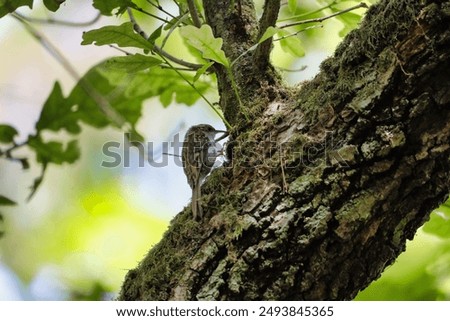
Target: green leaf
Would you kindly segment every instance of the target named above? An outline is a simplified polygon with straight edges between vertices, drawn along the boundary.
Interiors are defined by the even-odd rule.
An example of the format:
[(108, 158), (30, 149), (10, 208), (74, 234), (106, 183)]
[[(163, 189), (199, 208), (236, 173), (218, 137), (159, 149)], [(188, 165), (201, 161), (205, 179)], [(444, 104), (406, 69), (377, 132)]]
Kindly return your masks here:
[[(198, 101), (201, 97), (193, 88), (188, 85), (189, 84), (183, 83), (185, 84), (180, 85), (180, 87), (175, 90), (175, 101), (178, 103), (186, 104), (187, 106), (191, 106)], [(203, 94), (204, 93), (210, 88), (210, 85), (206, 83), (202, 82), (203, 83), (197, 82), (196, 82), (195, 86), (199, 92)]]
[[(77, 134), (81, 131), (80, 122), (84, 123), (97, 128), (102, 128), (109, 125), (115, 125), (99, 104), (99, 98), (111, 108), (117, 112), (127, 121), (133, 126), (141, 116), (142, 99), (134, 99), (125, 95), (125, 91), (131, 78), (127, 72), (105, 67), (106, 62), (102, 62), (90, 70), (80, 79), (67, 98), (63, 97), (62, 91), (59, 83), (55, 83), (54, 87), (43, 108), (39, 119), (36, 125), (37, 132), (44, 130), (58, 131), (63, 129), (72, 134)], [(113, 79), (116, 77), (123, 81), (123, 85), (119, 86), (111, 84), (109, 77)]]
[(138, 143), (142, 143), (145, 142), (145, 138), (138, 132), (137, 132), (135, 128), (132, 128), (130, 132), (126, 134), (128, 135), (128, 141), (131, 145), (136, 146), (141, 145)]
[(0, 0), (0, 18), (4, 16), (9, 13), (13, 12), (18, 8), (22, 6), (28, 6), (31, 10), (33, 5), (33, 0)]
[(430, 216), (430, 220), (423, 226), (423, 230), (428, 233), (441, 237), (441, 238), (450, 239), (450, 205), (445, 205), (450, 202), (448, 200), (447, 203), (441, 206), (437, 209), (432, 212)]
[[(111, 62), (106, 61), (99, 64), (87, 72), (66, 98), (63, 96), (60, 85), (56, 83), (43, 109), (36, 126), (38, 134), (45, 129), (54, 131), (65, 130), (72, 134), (79, 133), (81, 122), (96, 128), (102, 128), (109, 125), (115, 126), (98, 103), (98, 96), (104, 101), (128, 123), (133, 127), (141, 117), (143, 100), (153, 97), (159, 97), (166, 107), (174, 100), (189, 105), (194, 104), (201, 96), (173, 70), (156, 67), (131, 73), (127, 70), (128, 66), (121, 68), (111, 68)], [(131, 59), (130, 64), (134, 63), (134, 59), (144, 59), (146, 64), (156, 64), (156, 60), (150, 59), (152, 57), (134, 55), (120, 58)], [(197, 80), (195, 86), (203, 95), (211, 86), (210, 82)], [(193, 75), (189, 73), (182, 74), (193, 83)], [(42, 152), (43, 160), (51, 161), (51, 157)], [(117, 61), (112, 64), (121, 67), (122, 61)], [(97, 99), (92, 98), (92, 93), (94, 93)], [(36, 148), (41, 146), (38, 141)]]
[(46, 171), (48, 163), (42, 163), (42, 167), (40, 175), (34, 179), (32, 186), (30, 188), (30, 193), (27, 198), (28, 201), (32, 198), (37, 191), (37, 190), (42, 183), (45, 176)]
[(55, 82), (53, 89), (44, 105), (39, 119), (36, 125), (37, 132), (47, 129), (48, 130), (57, 131), (64, 129), (73, 134), (77, 134), (81, 131), (78, 121), (80, 117), (78, 113), (72, 110), (72, 106), (63, 95), (61, 87), (59, 83)]
[(61, 4), (65, 2), (65, 0), (44, 0), (43, 2), (47, 9), (53, 12), (57, 11), (59, 8)]
[(170, 90), (170, 88), (164, 91), (159, 95), (159, 99), (162, 104), (164, 107), (168, 107), (172, 101), (173, 99), (174, 94), (173, 90)]
[(301, 40), (296, 36), (293, 36), (288, 32), (284, 30), (279, 30), (279, 33), (282, 38), (279, 39), (281, 47), (285, 52), (289, 53), (294, 56), (298, 57), (302, 57), (306, 54), (305, 53)]
[(344, 25), (343, 29), (339, 31), (339, 37), (343, 37), (352, 30), (356, 28), (357, 28), (358, 25), (362, 17), (363, 16), (354, 13), (348, 12), (343, 15), (337, 17)]
[[(92, 93), (99, 97), (107, 103), (109, 107), (117, 112), (128, 122), (133, 126), (138, 121), (141, 115), (142, 102), (141, 98), (130, 97), (125, 94), (131, 80), (135, 76), (123, 71), (104, 67), (106, 62), (102, 62), (87, 72), (74, 88), (67, 99), (70, 106), (76, 107), (75, 112), (77, 118), (89, 125), (97, 128), (101, 128), (110, 125), (117, 125), (111, 121), (99, 105), (98, 100), (93, 98)], [(116, 85), (118, 81), (121, 85)]]
[(18, 134), (17, 130), (13, 127), (8, 125), (4, 125), (0, 124), (0, 143), (11, 143), (14, 141), (14, 137)]
[[(125, 83), (123, 79), (116, 79), (114, 83), (117, 87), (126, 86), (125, 96), (134, 99), (140, 99), (144, 100), (151, 97), (158, 97), (164, 106), (168, 106), (174, 98), (176, 102), (185, 104), (190, 106), (202, 97), (172, 69), (153, 68), (147, 71), (135, 74), (131, 80)], [(198, 80), (195, 84), (195, 86), (200, 93), (204, 94), (211, 86), (210, 82), (206, 82)], [(183, 73), (184, 77), (193, 83), (193, 76), (187, 73)]]
[(215, 38), (213, 34), (212, 30), (210, 26), (205, 24), (198, 28), (190, 25), (182, 27), (180, 31), (181, 36), (186, 39), (187, 43), (201, 52), (203, 58), (212, 60), (223, 65), (229, 69), (229, 62), (225, 55), (224, 51), (221, 49), (223, 42), (221, 38)]
[[(1, 230), (0, 231), (0, 238), (2, 238), (4, 236), (5, 232)], [(0, 222), (4, 222), (2, 221), (4, 220), (2, 215), (0, 211)]]
[(291, 13), (295, 13), (297, 9), (298, 6), (297, 1), (298, 0), (288, 0), (288, 6), (289, 10)]
[[(163, 25), (163, 30), (169, 30), (175, 26), (177, 26), (179, 25), (186, 20), (188, 20), (189, 16), (184, 13), (187, 11), (180, 10), (180, 14), (177, 16), (175, 16), (170, 19), (168, 19), (167, 23)], [(186, 4), (186, 9), (188, 10), (187, 6)]]
[[(133, 126), (141, 116), (142, 98), (129, 97), (124, 94), (132, 77), (128, 72), (121, 70), (104, 67), (107, 62), (103, 62), (92, 68), (83, 76), (72, 90), (68, 97), (64, 99), (59, 83), (56, 83), (42, 110), (40, 117), (36, 125), (37, 132), (44, 130), (58, 131), (63, 129), (72, 134), (76, 134), (80, 132), (80, 121), (97, 128), (102, 128), (109, 125), (117, 125), (108, 116), (103, 107), (99, 105), (99, 100), (122, 116), (127, 122)], [(114, 79), (119, 79), (123, 83), (119, 86), (114, 83)]]
[(280, 29), (275, 27), (269, 26), (264, 33), (261, 38), (258, 42), (258, 44), (263, 42), (268, 39), (272, 37), (282, 29)]
[(137, 6), (130, 0), (94, 0), (93, 2), (93, 6), (100, 11), (102, 15), (105, 15), (110, 16), (113, 14), (113, 10), (117, 8), (118, 8), (117, 12), (115, 13), (118, 15), (122, 14), (127, 8), (127, 7), (134, 8)]
[(53, 141), (47, 142), (43, 142), (41, 136), (30, 136), (28, 142), (28, 146), (33, 149), (36, 153), (36, 158), (38, 162), (44, 164), (53, 163), (59, 165), (66, 163), (72, 164), (78, 159), (80, 155), (80, 151), (78, 145), (78, 141), (74, 140), (70, 141), (65, 148), (62, 142)]
[(108, 59), (105, 63), (105, 68), (108, 68), (122, 70), (128, 73), (134, 73), (138, 71), (147, 69), (162, 64), (160, 63), (164, 62), (156, 58), (139, 54), (131, 55), (117, 57)]
[(83, 38), (82, 45), (87, 45), (92, 43), (98, 46), (112, 44), (116, 44), (120, 47), (131, 47), (140, 48), (146, 50), (150, 50), (154, 47), (152, 44), (140, 35), (135, 32), (133, 28), (133, 24), (131, 22), (127, 22), (119, 26), (106, 26), (99, 29), (89, 31), (83, 33)]
[(193, 82), (196, 82), (200, 77), (202, 75), (214, 64), (214, 62), (210, 62), (205, 64), (199, 69), (198, 69), (193, 79)]
[(159, 27), (154, 31), (152, 33), (148, 38), (147, 40), (153, 45), (154, 45), (156, 40), (161, 36), (162, 32), (163, 25), (162, 25)]
[(2, 195), (0, 195), (0, 206), (10, 206), (17, 205), (17, 203)]

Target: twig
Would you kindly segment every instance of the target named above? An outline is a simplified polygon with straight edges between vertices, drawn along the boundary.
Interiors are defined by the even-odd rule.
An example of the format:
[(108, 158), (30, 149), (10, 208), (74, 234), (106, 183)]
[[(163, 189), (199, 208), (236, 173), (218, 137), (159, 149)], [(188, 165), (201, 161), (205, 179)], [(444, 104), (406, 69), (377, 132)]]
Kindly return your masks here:
[(162, 12), (166, 14), (172, 18), (175, 19), (176, 17), (174, 16), (169, 12), (165, 10), (162, 6), (158, 4), (154, 4), (152, 1), (148, 0), (147, 1), (148, 3)]
[(214, 106), (206, 97), (206, 96), (201, 93), (194, 84), (189, 81), (181, 72), (174, 68), (171, 64), (164, 56), (160, 55), (160, 56), (177, 74), (198, 93), (201, 97), (213, 110), (221, 119), (223, 121), (227, 128), (231, 128), (232, 127), (229, 123), (219, 111)]
[(123, 53), (128, 56), (128, 55), (132, 55), (133, 54), (121, 48), (114, 45), (110, 45), (112, 44), (108, 45), (110, 47)]
[(195, 5), (194, 0), (187, 0), (187, 2), (190, 14), (192, 18), (194, 25), (195, 26), (199, 28), (201, 27), (201, 22)]
[(99, 20), (101, 16), (101, 13), (99, 13), (91, 20), (84, 22), (74, 22), (55, 19), (51, 18), (45, 19), (29, 17), (23, 15), (17, 12), (14, 14), (26, 21), (31, 23), (48, 24), (55, 25), (59, 25), (71, 27), (82, 27), (89, 26), (93, 24)]
[(141, 8), (136, 6), (131, 8), (133, 9), (149, 16), (166, 23), (170, 23), (171, 22), (167, 20), (151, 13), (146, 11), (145, 10)]
[(367, 4), (363, 2), (359, 4), (349, 8), (335, 13), (328, 16), (326, 16), (318, 18), (308, 19), (284, 25), (279, 27), (281, 29), (304, 24), (311, 23), (322, 22), (326, 20), (345, 13), (361, 8), (368, 8)]
[(18, 144), (14, 142), (12, 147), (11, 147), (7, 149), (3, 152), (7, 157), (11, 156), (11, 153), (15, 150), (26, 145), (27, 143), (28, 142), (23, 142), (19, 144)]
[(284, 72), (299, 72), (303, 71), (308, 68), (306, 67), (308, 66), (304, 65), (300, 67), (295, 69), (291, 69), (278, 66), (274, 66), (278, 69)]
[(202, 64), (198, 64), (187, 62), (172, 55), (155, 45), (153, 48), (154, 51), (160, 55), (165, 57), (173, 62), (191, 69), (193, 70), (197, 70), (203, 67), (203, 65)]
[(48, 163), (42, 163), (41, 174), (36, 178), (35, 178), (33, 186), (31, 187), (31, 191), (27, 198), (27, 202), (28, 200), (29, 202), (34, 195), (39, 187), (42, 183), (47, 169)]
[(163, 152), (162, 155), (166, 155), (170, 156), (179, 157), (181, 158), (182, 156), (170, 153), (167, 153)]
[(177, 20), (171, 27), (167, 34), (163, 40), (161, 46), (161, 50), (164, 47), (168, 39), (173, 32), (179, 25), (183, 23), (186, 18), (188, 17), (188, 13), (186, 13), (177, 19)]
[(130, 21), (133, 25), (134, 30), (143, 37), (143, 38), (148, 39), (149, 37), (146, 32), (142, 29), (135, 18), (133, 13), (132, 12), (131, 8), (128, 7), (127, 9), (127, 13), (129, 17)]
[(13, 141), (13, 146), (3, 151), (0, 150), (0, 156), (1, 156), (5, 155), (5, 159), (6, 159), (13, 162), (20, 162), (24, 170), (29, 168), (28, 158), (24, 158), (14, 157), (12, 154), (13, 151), (17, 149), (26, 145), (27, 141), (18, 144), (14, 142)]
[[(191, 63), (175, 57), (162, 49), (156, 45), (153, 46), (153, 51), (162, 56), (173, 62), (185, 67), (195, 70), (201, 69), (200, 68), (204, 65)], [(148, 39), (148, 35), (145, 33), (137, 22), (130, 8), (128, 8), (127, 11), (130, 20), (133, 24), (133, 26), (136, 32), (146, 39)]]
[(188, 71), (193, 72), (197, 70), (191, 68), (175, 67), (167, 65), (165, 65), (161, 64), (160, 67), (162, 69), (176, 69), (180, 71)]
[(179, 5), (178, 1), (173, 1), (176, 5), (178, 7), (180, 14), (182, 12), (182, 8), (180, 4)]
[(291, 34), (274, 39), (273, 38), (273, 42), (279, 41), (290, 37), (295, 36), (302, 32), (312, 29), (321, 28), (324, 26), (322, 25), (313, 25), (315, 26), (310, 26), (298, 31)]
[(289, 21), (312, 15), (325, 10), (333, 7), (333, 6), (338, 2), (335, 0), (334, 1), (325, 6), (312, 11), (307, 12), (297, 15), (288, 17), (288, 18), (278, 20), (278, 22), (282, 22)]

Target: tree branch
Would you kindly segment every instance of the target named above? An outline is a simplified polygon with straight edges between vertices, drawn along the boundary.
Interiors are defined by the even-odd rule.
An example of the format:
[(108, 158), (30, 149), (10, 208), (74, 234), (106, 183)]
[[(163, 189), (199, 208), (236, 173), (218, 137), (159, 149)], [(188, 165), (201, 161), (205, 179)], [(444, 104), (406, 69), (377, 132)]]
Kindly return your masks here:
[(199, 28), (201, 27), (201, 23), (200, 19), (198, 15), (197, 9), (195, 5), (194, 0), (187, 0), (187, 2), (190, 14), (192, 18), (194, 25), (195, 26)]
[[(234, 126), (236, 131), (247, 126), (247, 121), (252, 119), (253, 112), (257, 115), (262, 106), (255, 103), (263, 97), (268, 100), (272, 99), (268, 93), (268, 85), (276, 87), (280, 79), (274, 68), (269, 67), (264, 70), (262, 75), (249, 50), (258, 40), (259, 27), (253, 0), (242, 0), (237, 3), (229, 0), (203, 0), (206, 22), (210, 25), (216, 37), (221, 37), (223, 41), (222, 47), (229, 61), (233, 62), (231, 72), (222, 66), (215, 64), (220, 100), (220, 105), (227, 120)], [(246, 88), (239, 91), (239, 100), (235, 93), (237, 88)]]
[[(258, 39), (261, 39), (267, 28), (275, 26), (278, 16), (280, 7), (280, 0), (266, 0), (265, 2), (263, 14), (259, 22), (259, 30)], [(262, 70), (266, 68), (269, 62), (270, 57), (270, 53), (272, 45), (272, 38), (270, 37), (263, 42), (259, 44), (255, 51), (254, 56), (254, 63)]]
[(44, 19), (29, 17), (23, 15), (18, 12), (13, 13), (19, 17), (26, 21), (33, 23), (48, 24), (65, 26), (70, 27), (84, 27), (89, 26), (95, 23), (100, 19), (101, 15), (101, 13), (99, 13), (92, 19), (88, 21), (84, 22), (76, 22), (60, 20), (51, 18), (45, 19)]
[[(172, 55), (165, 51), (155, 44), (154, 45), (152, 50), (161, 56), (177, 64), (188, 68), (192, 70), (197, 70), (203, 67), (203, 66), (204, 65), (187, 62)], [(130, 8), (127, 8), (127, 12), (129, 16), (130, 21), (131, 23), (132, 21), (134, 30), (144, 38), (147, 39), (150, 37), (146, 34), (137, 22)]]
[(233, 140), (232, 164), (214, 171), (202, 187), (202, 204), (205, 215), (202, 222), (194, 222), (189, 207), (175, 217), (160, 243), (155, 246), (137, 268), (129, 272), (123, 285), (119, 300), (312, 300), (350, 299), (377, 277), (404, 249), (406, 240), (413, 237), (418, 227), (427, 219), (430, 212), (447, 198), (450, 173), (450, 73), (450, 31), (447, 27), (450, 22), (449, 1), (384, 0), (370, 9), (360, 29), (350, 33), (336, 51), (334, 56), (323, 63), (321, 71), (314, 80), (303, 84), (298, 92), (276, 94), (276, 88), (267, 86), (274, 97), (245, 130)]
[(165, 51), (158, 46), (156, 44), (153, 48), (153, 51), (162, 56), (175, 63), (179, 65), (184, 66), (194, 71), (199, 69), (203, 67), (203, 65), (199, 64), (191, 63), (176, 57)]

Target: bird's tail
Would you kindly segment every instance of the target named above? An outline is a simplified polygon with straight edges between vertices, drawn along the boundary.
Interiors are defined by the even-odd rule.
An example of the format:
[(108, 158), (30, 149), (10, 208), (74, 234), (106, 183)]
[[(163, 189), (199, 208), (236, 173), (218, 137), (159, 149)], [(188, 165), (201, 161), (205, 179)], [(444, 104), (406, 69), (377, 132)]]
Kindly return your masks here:
[(200, 184), (197, 184), (192, 190), (192, 198), (191, 202), (192, 206), (192, 211), (194, 220), (201, 219), (203, 215), (202, 210), (200, 203), (201, 191)]

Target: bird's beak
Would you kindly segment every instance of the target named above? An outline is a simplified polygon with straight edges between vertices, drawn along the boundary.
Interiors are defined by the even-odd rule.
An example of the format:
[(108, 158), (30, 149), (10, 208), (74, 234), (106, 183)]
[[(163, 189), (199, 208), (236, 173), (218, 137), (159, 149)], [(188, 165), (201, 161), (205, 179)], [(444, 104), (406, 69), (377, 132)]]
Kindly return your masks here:
[(219, 138), (215, 139), (215, 142), (217, 142), (227, 137), (230, 134), (227, 131), (217, 130), (214, 132), (217, 134), (222, 133), (222, 134)]

